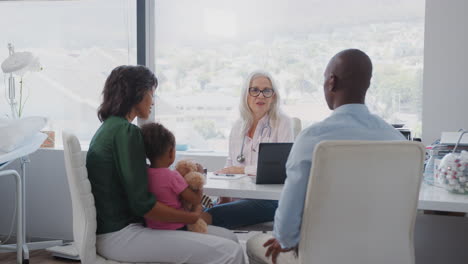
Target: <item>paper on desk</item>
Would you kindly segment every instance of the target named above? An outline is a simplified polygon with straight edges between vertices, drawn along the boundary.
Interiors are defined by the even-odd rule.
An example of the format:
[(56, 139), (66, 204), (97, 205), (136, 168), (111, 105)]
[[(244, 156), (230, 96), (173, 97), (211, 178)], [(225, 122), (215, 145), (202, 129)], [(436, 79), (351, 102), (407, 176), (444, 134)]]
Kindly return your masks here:
[(218, 174), (210, 173), (208, 176), (209, 179), (213, 179), (232, 180), (238, 179), (246, 176), (246, 174)]

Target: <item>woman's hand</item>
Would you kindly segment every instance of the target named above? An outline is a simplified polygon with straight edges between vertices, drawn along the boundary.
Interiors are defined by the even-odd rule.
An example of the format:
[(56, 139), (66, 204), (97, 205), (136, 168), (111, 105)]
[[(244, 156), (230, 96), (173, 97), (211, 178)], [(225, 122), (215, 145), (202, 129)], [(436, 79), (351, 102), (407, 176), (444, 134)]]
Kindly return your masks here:
[(245, 174), (244, 167), (236, 166), (230, 166), (232, 167), (227, 167), (217, 171), (214, 173), (229, 174)]
[(156, 202), (155, 206), (147, 213), (143, 217), (148, 218), (154, 221), (168, 222), (177, 223), (194, 224), (200, 217), (202, 213), (201, 205), (199, 205), (193, 209), (195, 210), (191, 212), (187, 212), (183, 210), (179, 210), (168, 206), (160, 202)]
[(202, 205), (199, 204), (199, 205), (194, 206), (193, 211), (195, 213), (199, 215), (201, 215), (203, 213), (203, 209)]
[(180, 193), (180, 197), (185, 201), (193, 205), (198, 205), (202, 202), (201, 201), (203, 194), (203, 189), (200, 189), (195, 191), (187, 187), (185, 190)]

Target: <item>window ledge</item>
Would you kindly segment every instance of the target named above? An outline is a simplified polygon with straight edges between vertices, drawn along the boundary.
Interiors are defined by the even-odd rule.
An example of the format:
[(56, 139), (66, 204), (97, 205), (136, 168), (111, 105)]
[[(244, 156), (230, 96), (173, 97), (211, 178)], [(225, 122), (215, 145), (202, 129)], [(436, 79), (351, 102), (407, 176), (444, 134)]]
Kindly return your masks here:
[[(206, 150), (188, 150), (186, 151), (177, 151), (176, 154), (178, 156), (186, 156), (207, 157), (220, 157), (224, 158), (228, 157), (226, 152), (218, 152)], [(63, 151), (63, 145), (55, 145), (55, 147), (41, 148), (39, 149), (42, 151)], [(89, 145), (85, 144), (81, 144), (81, 147), (82, 151), (87, 152), (88, 148), (89, 150)]]

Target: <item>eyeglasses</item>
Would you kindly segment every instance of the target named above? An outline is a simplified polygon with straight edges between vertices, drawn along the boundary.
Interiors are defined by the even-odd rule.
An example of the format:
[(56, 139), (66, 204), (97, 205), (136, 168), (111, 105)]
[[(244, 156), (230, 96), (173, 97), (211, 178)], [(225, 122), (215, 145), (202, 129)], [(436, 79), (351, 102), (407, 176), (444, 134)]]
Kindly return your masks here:
[(249, 90), (249, 95), (253, 97), (257, 97), (262, 93), (265, 98), (269, 98), (273, 96), (274, 92), (274, 90), (270, 88), (266, 88), (262, 90), (261, 90), (258, 88), (254, 87), (250, 87)]

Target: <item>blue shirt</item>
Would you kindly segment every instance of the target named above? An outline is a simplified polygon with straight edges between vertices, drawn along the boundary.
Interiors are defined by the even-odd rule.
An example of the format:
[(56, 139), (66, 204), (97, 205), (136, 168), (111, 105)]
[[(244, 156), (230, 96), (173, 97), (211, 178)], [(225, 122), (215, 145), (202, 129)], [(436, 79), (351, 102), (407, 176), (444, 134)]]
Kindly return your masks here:
[(275, 214), (273, 235), (279, 242), (282, 248), (291, 248), (298, 245), (300, 238), (300, 231), (307, 187), (312, 163), (312, 156), (316, 145), (320, 142), (326, 140), (405, 140), (402, 134), (379, 117), (370, 113), (367, 107), (363, 104), (348, 104), (337, 107), (328, 118), (305, 129), (300, 133), (293, 146), (286, 165), (287, 179), (286, 179), (277, 210)]

